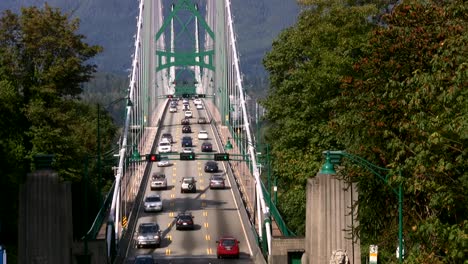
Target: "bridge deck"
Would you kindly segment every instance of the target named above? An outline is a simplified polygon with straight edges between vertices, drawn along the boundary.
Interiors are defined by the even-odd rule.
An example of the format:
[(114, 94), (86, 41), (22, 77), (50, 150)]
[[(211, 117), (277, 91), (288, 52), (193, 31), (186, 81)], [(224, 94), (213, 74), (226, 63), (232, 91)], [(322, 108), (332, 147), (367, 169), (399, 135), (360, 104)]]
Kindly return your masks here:
[[(254, 225), (258, 231), (258, 223), (256, 223), (255, 208), (255, 183), (254, 178), (250, 171), (246, 162), (236, 161), (229, 161), (230, 165), (238, 182), (239, 188), (242, 194), (242, 198), (244, 202), (251, 221), (251, 222), (256, 224)], [(217, 108), (213, 104), (212, 102), (207, 100), (205, 103), (206, 108), (208, 108), (213, 120), (216, 120), (215, 124), (216, 128), (219, 132), (223, 144), (227, 143), (228, 138), (233, 138), (227, 126), (223, 126), (221, 121), (221, 117)], [(271, 227), (272, 225), (272, 236), (283, 236), (277, 224), (272, 217)], [(231, 141), (233, 148), (232, 153), (240, 153), (238, 147), (235, 143)]]

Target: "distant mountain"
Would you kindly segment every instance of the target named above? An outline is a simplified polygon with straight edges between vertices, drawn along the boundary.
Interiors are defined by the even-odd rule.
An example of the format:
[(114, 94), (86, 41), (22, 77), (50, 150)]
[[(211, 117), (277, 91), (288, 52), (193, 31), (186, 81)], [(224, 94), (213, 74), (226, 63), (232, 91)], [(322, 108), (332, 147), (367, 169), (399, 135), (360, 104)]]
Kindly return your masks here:
[[(136, 29), (136, 18), (138, 14), (138, 1), (134, 0), (37, 0), (0, 0), (0, 10), (10, 9), (18, 13), (21, 6), (25, 7), (34, 5), (41, 7), (46, 1), (50, 6), (61, 8), (63, 12), (70, 13), (81, 20), (80, 32), (87, 37), (87, 43), (100, 45), (104, 47), (104, 52), (95, 58), (95, 63), (99, 66), (98, 70), (126, 75), (131, 63), (131, 55), (134, 51), (133, 39)], [(261, 62), (266, 51), (270, 49), (273, 40), (281, 30), (293, 24), (296, 20), (299, 10), (295, 0), (232, 0), (232, 9), (237, 36), (238, 49), (241, 56), (241, 65), (243, 73), (247, 75), (263, 75), (264, 71)], [(199, 0), (197, 2), (205, 2)]]

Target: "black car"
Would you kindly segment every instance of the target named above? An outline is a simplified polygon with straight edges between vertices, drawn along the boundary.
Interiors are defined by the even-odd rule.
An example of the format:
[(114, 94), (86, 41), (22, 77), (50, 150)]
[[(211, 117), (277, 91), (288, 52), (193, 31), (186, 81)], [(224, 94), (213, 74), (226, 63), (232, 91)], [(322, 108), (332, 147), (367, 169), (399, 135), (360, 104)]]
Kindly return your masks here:
[(204, 152), (212, 152), (212, 143), (210, 142), (203, 142), (201, 147), (201, 151)]
[(192, 131), (190, 125), (184, 125), (182, 128), (182, 133), (191, 133)]
[(190, 120), (188, 118), (184, 118), (181, 120), (181, 124), (184, 125), (190, 125)]
[(181, 142), (182, 147), (192, 147), (192, 138), (187, 136), (182, 138), (182, 144)]
[(209, 161), (205, 163), (204, 171), (207, 172), (218, 172), (218, 166), (217, 162), (213, 161)]
[(194, 228), (194, 223), (193, 218), (195, 217), (191, 215), (193, 214), (187, 213), (180, 213), (175, 217), (176, 219), (176, 230), (187, 229), (193, 230)]

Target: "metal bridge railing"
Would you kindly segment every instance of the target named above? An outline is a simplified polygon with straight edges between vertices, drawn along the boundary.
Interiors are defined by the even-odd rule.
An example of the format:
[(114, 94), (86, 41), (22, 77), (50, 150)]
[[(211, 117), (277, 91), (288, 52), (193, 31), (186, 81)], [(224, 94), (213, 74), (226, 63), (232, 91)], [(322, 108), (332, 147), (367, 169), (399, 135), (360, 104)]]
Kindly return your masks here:
[(262, 187), (262, 190), (266, 199), (269, 203), (270, 214), (274, 219), (282, 235), (288, 237), (292, 237), (296, 236), (287, 226), (275, 204), (272, 201), (270, 192), (268, 191), (263, 182), (261, 183)]
[(112, 200), (113, 193), (115, 185), (115, 180), (101, 207), (91, 227), (87, 233), (85, 235), (87, 239), (96, 239), (103, 224), (108, 215), (108, 211), (110, 207)]

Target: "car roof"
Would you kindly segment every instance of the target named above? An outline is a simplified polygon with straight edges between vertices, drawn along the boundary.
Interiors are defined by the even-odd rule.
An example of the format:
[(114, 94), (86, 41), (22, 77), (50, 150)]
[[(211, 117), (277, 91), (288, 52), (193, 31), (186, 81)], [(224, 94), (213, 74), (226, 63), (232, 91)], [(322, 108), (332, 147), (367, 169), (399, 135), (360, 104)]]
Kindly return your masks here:
[(207, 133), (207, 131), (205, 130), (200, 130), (199, 133)]

